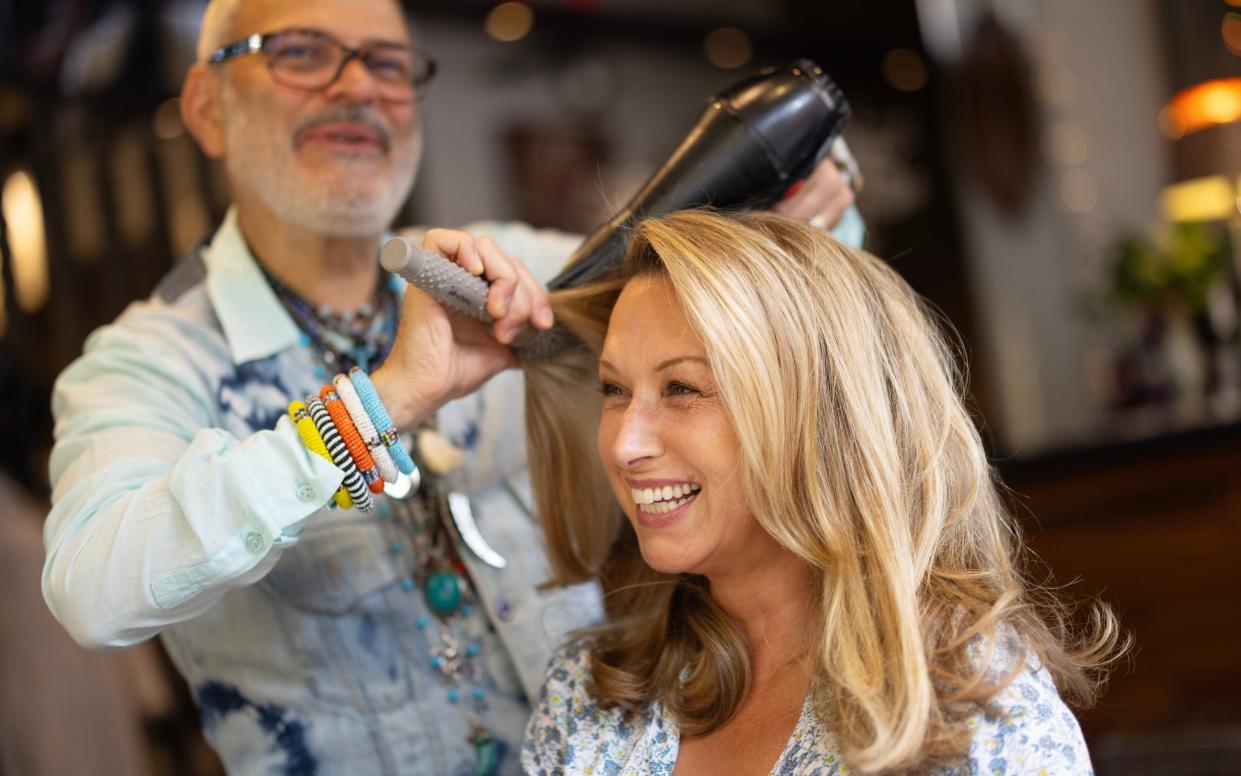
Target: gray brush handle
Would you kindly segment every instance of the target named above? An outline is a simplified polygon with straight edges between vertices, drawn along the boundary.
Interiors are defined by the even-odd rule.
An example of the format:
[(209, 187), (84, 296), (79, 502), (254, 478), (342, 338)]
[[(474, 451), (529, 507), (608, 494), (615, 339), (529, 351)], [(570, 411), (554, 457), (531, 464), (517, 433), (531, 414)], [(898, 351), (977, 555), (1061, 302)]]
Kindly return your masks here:
[[(405, 238), (398, 236), (390, 239), (383, 245), (380, 254), (381, 265), (388, 271), (399, 275), (443, 305), (488, 325), (495, 321), (486, 308), (490, 284), (484, 279), (472, 274), (457, 264), (435, 253), (421, 249)], [(514, 340), (513, 348), (523, 358), (529, 360), (544, 360), (553, 357), (566, 348), (579, 344), (576, 337), (558, 325), (549, 331), (538, 331), (527, 325)]]

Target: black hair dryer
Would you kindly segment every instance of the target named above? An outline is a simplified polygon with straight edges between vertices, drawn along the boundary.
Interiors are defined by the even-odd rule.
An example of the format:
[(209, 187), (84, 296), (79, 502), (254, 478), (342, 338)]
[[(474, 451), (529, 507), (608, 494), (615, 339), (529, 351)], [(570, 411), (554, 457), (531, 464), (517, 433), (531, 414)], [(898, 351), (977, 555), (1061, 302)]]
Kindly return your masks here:
[[(737, 83), (709, 101), (708, 107), (682, 143), (622, 211), (590, 235), (573, 255), (563, 271), (547, 285), (552, 290), (577, 287), (618, 274), (634, 224), (643, 217), (656, 216), (691, 207), (744, 208), (765, 207), (777, 201), (792, 183), (808, 176), (828, 154), (844, 156), (840, 161), (847, 165), (853, 160), (838, 137), (851, 111), (841, 92), (818, 66), (804, 58), (781, 68), (765, 69)], [(380, 260), (388, 271), (397, 273), (444, 304), (487, 323), (492, 320), (486, 311), (487, 282), (437, 255), (422, 251), (399, 235), (385, 243)], [(515, 347), (525, 360), (549, 359), (578, 340), (559, 325), (551, 331), (531, 334)]]
[(774, 204), (791, 184), (809, 175), (828, 154), (851, 112), (842, 92), (817, 64), (803, 58), (781, 67), (763, 69), (711, 98), (705, 111), (674, 153), (619, 213), (592, 233), (575, 252), (563, 271), (548, 283), (549, 290), (577, 287), (612, 275), (619, 271), (631, 231), (638, 220), (692, 207), (759, 208)]

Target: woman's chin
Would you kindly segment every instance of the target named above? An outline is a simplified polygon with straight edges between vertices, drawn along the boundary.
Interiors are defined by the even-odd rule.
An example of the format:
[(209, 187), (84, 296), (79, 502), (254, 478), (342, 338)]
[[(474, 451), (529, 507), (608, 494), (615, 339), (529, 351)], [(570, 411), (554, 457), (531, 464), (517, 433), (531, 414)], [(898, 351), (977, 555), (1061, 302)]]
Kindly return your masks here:
[(654, 570), (667, 574), (693, 573), (695, 568), (699, 565), (697, 555), (686, 541), (664, 536), (653, 537), (649, 536), (644, 537), (640, 529), (638, 535), (640, 551), (646, 563)]

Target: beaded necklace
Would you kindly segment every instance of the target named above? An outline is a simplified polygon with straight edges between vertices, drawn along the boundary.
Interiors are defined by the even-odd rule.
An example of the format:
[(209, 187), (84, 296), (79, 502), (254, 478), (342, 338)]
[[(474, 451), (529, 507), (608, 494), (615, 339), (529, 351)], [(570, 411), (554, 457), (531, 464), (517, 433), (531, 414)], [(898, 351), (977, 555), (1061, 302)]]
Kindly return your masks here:
[[(406, 497), (382, 499), (378, 509), (379, 516), (393, 518), (385, 521), (390, 550), (395, 556), (405, 553), (407, 540), (414, 554), (414, 573), (400, 583), (403, 591), (421, 591), (434, 619), (420, 615), (414, 623), (418, 630), (429, 634), (430, 665), (447, 683), (446, 701), (464, 711), (469, 728), (467, 740), (475, 750), (475, 776), (493, 776), (499, 767), (500, 745), (483, 721), (487, 706), (480, 642), (468, 640), (463, 629), (477, 602), (477, 595), (456, 549), (462, 538), (455, 533), (455, 524), (441, 480), (418, 454), (415, 473), (424, 472)], [(391, 348), (397, 324), (398, 292), (404, 280), (381, 273), (371, 302), (351, 313), (337, 313), (325, 307), (316, 307), (279, 281), (259, 262), (265, 278), (302, 333), (301, 344), (317, 355), (316, 378), (326, 380), (329, 372), (347, 372), (354, 365), (366, 370), (383, 362)], [(462, 696), (462, 687), (469, 689), (468, 697)]]
[(475, 750), (475, 776), (493, 776), (499, 766), (500, 746), (483, 721), (488, 708), (484, 679), (481, 640), (470, 640), (465, 632), (466, 622), (479, 602), (468, 571), (456, 551), (460, 541), (440, 477), (432, 473), (420, 456), (415, 456), (419, 470), (426, 472), (417, 491), (405, 499), (390, 499), (378, 509), (381, 517), (389, 517), (390, 551), (397, 556), (411, 550), (415, 561), (412, 577), (402, 580), (401, 586), (405, 591), (421, 593), (432, 616), (419, 616), (415, 621), (416, 628), (427, 635), (430, 667), (438, 672), (447, 687), (445, 700), (465, 713), (469, 731), (466, 738)]
[(322, 365), (316, 367), (316, 377), (323, 379), (331, 372), (347, 372), (353, 365), (368, 370), (384, 361), (394, 340), (397, 321), (397, 286), (383, 271), (379, 275), (371, 301), (354, 311), (337, 312), (324, 305), (314, 305), (289, 288), (259, 263), (260, 268), (269, 284), (302, 333), (301, 344), (310, 348)]

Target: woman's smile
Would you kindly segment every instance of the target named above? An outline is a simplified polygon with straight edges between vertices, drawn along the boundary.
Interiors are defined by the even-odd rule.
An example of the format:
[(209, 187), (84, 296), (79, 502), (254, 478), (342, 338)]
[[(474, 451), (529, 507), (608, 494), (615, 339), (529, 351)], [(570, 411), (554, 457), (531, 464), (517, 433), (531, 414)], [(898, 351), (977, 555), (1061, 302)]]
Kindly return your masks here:
[(683, 515), (702, 489), (697, 483), (661, 480), (628, 480), (638, 522), (646, 527), (655, 528), (670, 524)]

